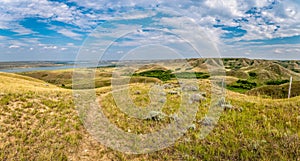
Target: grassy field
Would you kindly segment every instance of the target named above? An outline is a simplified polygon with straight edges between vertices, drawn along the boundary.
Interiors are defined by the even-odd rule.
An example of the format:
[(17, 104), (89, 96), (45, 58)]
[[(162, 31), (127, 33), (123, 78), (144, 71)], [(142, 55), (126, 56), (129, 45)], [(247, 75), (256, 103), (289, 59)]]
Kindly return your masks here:
[[(88, 134), (79, 118), (73, 101), (72, 90), (63, 88), (61, 84), (68, 86), (71, 77), (69, 70), (23, 74), (36, 78), (12, 74), (0, 73), (0, 160), (300, 160), (300, 97), (295, 97), (291, 99), (277, 99), (277, 100), (246, 95), (228, 91), (226, 97), (227, 102), (231, 104), (232, 108), (225, 110), (211, 134), (204, 139), (198, 138), (201, 127), (210, 125), (201, 123), (209, 107), (210, 101), (210, 83), (208, 79), (199, 79), (199, 87), (201, 91), (206, 92), (207, 100), (201, 103), (192, 128), (172, 146), (160, 151), (148, 154), (138, 155), (127, 155), (105, 147), (96, 141)], [(152, 132), (165, 126), (172, 121), (167, 118), (159, 121), (155, 120), (143, 120), (135, 119), (123, 114), (114, 102), (109, 84), (96, 89), (104, 114), (122, 130), (135, 134)], [(134, 81), (130, 86), (130, 95), (135, 104), (139, 106), (146, 106), (151, 102), (148, 93), (154, 83), (173, 84), (170, 88), (165, 91), (167, 99), (162, 111), (168, 116), (177, 112), (180, 101), (180, 94), (171, 94), (167, 93), (178, 88), (178, 83), (171, 80), (166, 82), (157, 81), (144, 83), (145, 81)], [(109, 69), (99, 69), (98, 75), (105, 78), (109, 78)], [(240, 78), (229, 77), (230, 82), (236, 82)]]

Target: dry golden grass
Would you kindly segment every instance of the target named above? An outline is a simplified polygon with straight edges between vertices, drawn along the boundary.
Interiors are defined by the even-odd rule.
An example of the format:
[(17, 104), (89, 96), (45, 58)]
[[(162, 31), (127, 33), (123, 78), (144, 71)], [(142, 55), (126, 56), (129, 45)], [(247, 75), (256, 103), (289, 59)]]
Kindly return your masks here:
[[(202, 125), (198, 123), (206, 113), (210, 103), (211, 89), (209, 80), (199, 80), (199, 89), (207, 92), (208, 100), (201, 104), (195, 121), (196, 129), (191, 129), (173, 146), (157, 152), (141, 155), (128, 155), (117, 152), (103, 146), (97, 142), (87, 133), (78, 116), (72, 97), (72, 90), (63, 89), (36, 79), (12, 74), (0, 73), (0, 160), (300, 160), (300, 97), (296, 97), (289, 100), (283, 99), (275, 100), (249, 96), (228, 91), (226, 98), (235, 108), (224, 112), (212, 133), (203, 140), (199, 139), (200, 130)], [(164, 127), (170, 121), (137, 120), (126, 116), (117, 108), (110, 93), (111, 87), (107, 86), (96, 90), (106, 115), (110, 120), (122, 129), (135, 133), (144, 133), (151, 132)], [(149, 98), (147, 94), (152, 84), (131, 84), (130, 92), (131, 97), (138, 106), (145, 106), (149, 104)], [(176, 112), (181, 98), (176, 95), (167, 95), (168, 100), (163, 110), (168, 115)], [(142, 94), (134, 94), (138, 89)], [(168, 83), (177, 84), (175, 80)]]

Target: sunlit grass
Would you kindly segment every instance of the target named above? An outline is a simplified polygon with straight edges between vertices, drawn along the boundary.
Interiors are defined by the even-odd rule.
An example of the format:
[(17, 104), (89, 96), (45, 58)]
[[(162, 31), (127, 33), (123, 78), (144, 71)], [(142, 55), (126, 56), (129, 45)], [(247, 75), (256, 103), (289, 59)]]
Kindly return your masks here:
[[(219, 121), (210, 135), (201, 141), (199, 134), (203, 126), (200, 122), (204, 117), (210, 105), (211, 89), (209, 80), (199, 80), (199, 88), (207, 93), (207, 100), (201, 103), (194, 122), (196, 129), (192, 128), (171, 147), (157, 152), (141, 155), (126, 155), (107, 148), (96, 142), (85, 130), (78, 116), (72, 97), (72, 91), (55, 86), (36, 79), (12, 74), (4, 74), (0, 73), (0, 160), (108, 160), (295, 160), (300, 159), (300, 102), (299, 98), (273, 100), (250, 96), (228, 91), (226, 98), (235, 108), (223, 112)], [(102, 109), (111, 122), (126, 132), (138, 134), (153, 132), (166, 126), (173, 120), (168, 117), (161, 121), (137, 119), (124, 114), (116, 105), (111, 90), (111, 86), (96, 89)], [(138, 107), (144, 108), (151, 103), (149, 92), (155, 83), (138, 83), (130, 85), (129, 92), (130, 97)], [(181, 98), (180, 94), (174, 95), (167, 92), (180, 88), (175, 80), (170, 82), (174, 86), (170, 89), (164, 89), (166, 96), (166, 101), (161, 110), (168, 116), (177, 112), (180, 105)]]

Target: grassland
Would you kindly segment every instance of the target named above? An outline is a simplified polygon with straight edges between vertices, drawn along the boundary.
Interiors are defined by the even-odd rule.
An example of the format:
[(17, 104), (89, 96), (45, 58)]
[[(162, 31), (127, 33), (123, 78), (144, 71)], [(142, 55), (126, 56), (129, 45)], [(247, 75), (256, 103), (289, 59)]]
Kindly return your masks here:
[[(193, 126), (172, 146), (157, 152), (147, 154), (135, 155), (124, 154), (103, 146), (92, 138), (83, 126), (76, 109), (71, 88), (72, 70), (61, 70), (59, 71), (45, 71), (25, 73), (21, 75), (0, 73), (0, 160), (300, 160), (300, 97), (296, 95), (290, 99), (272, 99), (268, 97), (251, 96), (227, 90), (226, 101), (231, 104), (232, 108), (224, 110), (219, 121), (210, 135), (203, 139), (198, 138), (202, 127), (211, 125), (201, 123), (210, 105), (211, 87), (209, 79), (198, 79), (199, 90), (206, 93), (206, 100), (201, 102)], [(153, 132), (166, 126), (172, 121), (168, 118), (161, 120), (142, 120), (129, 117), (118, 108), (112, 96), (110, 83), (97, 86), (96, 92), (104, 113), (112, 123), (128, 133), (139, 134)], [(130, 85), (129, 94), (136, 106), (147, 106), (151, 102), (148, 93), (152, 86), (159, 84), (167, 84), (171, 87), (164, 89), (167, 99), (162, 110), (169, 117), (178, 111), (181, 96), (180, 91), (177, 95), (168, 92), (175, 91), (181, 86), (178, 82), (172, 79), (164, 81), (157, 78), (143, 77), (137, 75)], [(230, 85), (238, 83), (242, 86), (245, 82), (238, 80), (244, 80), (257, 83), (258, 88), (254, 88), (250, 91), (268, 86), (256, 79), (261, 73), (251, 70), (254, 74), (250, 74), (244, 67), (240, 67), (248, 75), (246, 79), (235, 76), (227, 76), (226, 82)], [(100, 81), (111, 80), (112, 68), (101, 68), (96, 71), (96, 80)], [(177, 70), (174, 66), (173, 72), (185, 73), (184, 66)], [(201, 62), (192, 60), (194, 65), (201, 66)], [(274, 76), (275, 80), (285, 80), (283, 76), (281, 78)], [(206, 73), (205, 68), (196, 72)], [(286, 84), (281, 84), (274, 87), (281, 86), (285, 88)]]

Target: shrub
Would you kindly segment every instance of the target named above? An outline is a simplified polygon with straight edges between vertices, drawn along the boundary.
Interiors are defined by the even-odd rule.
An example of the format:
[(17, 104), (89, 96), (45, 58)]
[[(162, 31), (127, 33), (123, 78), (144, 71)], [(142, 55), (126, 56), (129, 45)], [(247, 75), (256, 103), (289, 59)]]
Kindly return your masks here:
[(268, 81), (267, 80), (266, 85), (279, 85), (284, 84), (289, 82), (289, 80), (270, 80), (272, 81)]
[[(228, 89), (230, 89), (236, 91), (245, 92), (246, 90), (250, 90), (256, 87), (257, 87), (257, 83), (248, 81), (249, 80), (238, 80), (237, 82), (231, 85), (228, 85)], [(240, 90), (235, 90), (237, 89), (242, 89)]]
[(167, 81), (173, 78), (175, 78), (175, 75), (171, 73), (173, 72), (170, 70), (165, 71), (163, 70), (150, 70), (152, 71), (147, 71), (139, 73), (132, 74), (134, 75), (132, 76), (137, 76), (152, 77), (157, 78), (163, 81)]
[(177, 73), (176, 76), (177, 78), (188, 79), (196, 78), (199, 79), (206, 79), (210, 77), (209, 74), (201, 72), (180, 72), (182, 73)]
[(253, 78), (256, 78), (257, 76), (258, 75), (254, 72), (249, 72), (249, 76)]

